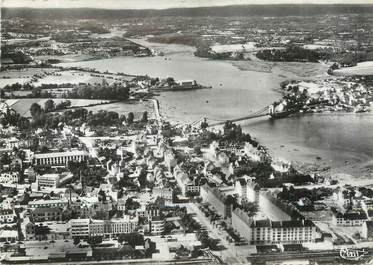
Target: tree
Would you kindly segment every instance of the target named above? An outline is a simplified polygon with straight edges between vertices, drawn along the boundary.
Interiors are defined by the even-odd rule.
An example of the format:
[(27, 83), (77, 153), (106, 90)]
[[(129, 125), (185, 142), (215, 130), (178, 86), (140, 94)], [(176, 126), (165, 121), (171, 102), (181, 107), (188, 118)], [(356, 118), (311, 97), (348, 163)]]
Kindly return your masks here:
[(30, 121), (26, 118), (24, 117), (20, 117), (18, 120), (17, 125), (20, 131), (24, 131), (30, 129), (31, 123), (30, 125)]
[(35, 87), (37, 88), (33, 88), (32, 91), (32, 96), (35, 98), (37, 98), (41, 96), (41, 88), (39, 87)]
[(119, 121), (120, 119), (120, 123), (126, 122), (126, 118), (125, 114), (123, 114), (121, 115)]
[(37, 103), (33, 103), (30, 108), (30, 112), (32, 117), (34, 117), (39, 116), (42, 111), (42, 110), (41, 106)]
[(44, 111), (46, 112), (50, 112), (54, 110), (55, 108), (55, 104), (53, 100), (50, 99), (46, 101), (44, 105)]
[(126, 211), (129, 210), (134, 210), (140, 208), (140, 203), (136, 201), (135, 202), (132, 198), (128, 198), (125, 203), (125, 207)]
[(73, 245), (78, 245), (80, 242), (80, 238), (76, 237), (75, 236), (73, 243), (75, 244)]
[(142, 235), (138, 233), (130, 233), (126, 234), (120, 234), (118, 238), (118, 241), (119, 243), (128, 242), (128, 244), (134, 247), (134, 246), (139, 245), (143, 245), (144, 243), (144, 239), (143, 235)]
[(258, 211), (258, 205), (256, 203), (248, 202), (243, 202), (241, 207), (242, 207), (243, 210), (247, 212), (248, 215), (252, 217), (253, 216), (255, 216)]
[(129, 114), (128, 112), (127, 122), (129, 125), (133, 123), (134, 121), (134, 115), (131, 111)]
[(170, 86), (174, 84), (175, 82), (174, 78), (172, 77), (168, 77), (166, 80), (167, 84)]

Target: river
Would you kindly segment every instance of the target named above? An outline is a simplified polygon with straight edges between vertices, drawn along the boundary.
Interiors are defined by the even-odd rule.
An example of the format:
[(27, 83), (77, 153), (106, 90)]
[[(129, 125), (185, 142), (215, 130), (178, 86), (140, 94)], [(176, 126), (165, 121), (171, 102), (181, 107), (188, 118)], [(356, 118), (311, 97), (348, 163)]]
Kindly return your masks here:
[[(284, 80), (294, 78), (299, 79), (322, 78), (325, 74), (326, 66), (321, 64), (267, 63), (247, 62), (241, 62), (241, 66), (246, 64), (248, 70), (243, 67), (237, 67), (237, 62), (223, 61), (215, 61), (192, 56), (194, 49), (187, 46), (149, 43), (143, 40), (134, 40), (141, 44), (163, 52), (166, 56), (144, 57), (140, 58), (132, 57), (122, 57), (74, 63), (65, 63), (60, 65), (92, 67), (102, 71), (106, 70), (131, 74), (164, 78), (170, 76), (176, 79), (193, 79), (203, 85), (212, 86), (212, 89), (176, 92), (164, 92), (158, 98), (161, 104), (161, 113), (173, 121), (190, 122), (205, 117), (215, 120), (223, 120), (244, 116), (261, 108), (280, 98), (279, 85)], [(355, 174), (357, 177), (364, 174), (369, 175), (370, 162), (373, 158), (373, 116), (369, 114), (359, 114), (325, 113), (280, 119), (273, 121), (263, 118), (241, 122), (243, 129), (269, 148), (272, 154), (301, 164), (305, 163), (317, 165), (322, 167), (331, 166), (331, 173), (340, 172)], [(263, 66), (270, 66), (271, 72), (263, 71)], [(259, 69), (254, 72), (250, 69)]]

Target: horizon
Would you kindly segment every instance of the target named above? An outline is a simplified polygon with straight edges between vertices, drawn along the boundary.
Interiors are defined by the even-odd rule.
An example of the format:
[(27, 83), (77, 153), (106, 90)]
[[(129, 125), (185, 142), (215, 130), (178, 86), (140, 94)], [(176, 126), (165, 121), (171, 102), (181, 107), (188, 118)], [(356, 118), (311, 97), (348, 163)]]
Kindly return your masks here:
[(165, 9), (182, 8), (216, 7), (243, 5), (247, 6), (278, 5), (357, 5), (362, 5), (373, 4), (373, 0), (361, 0), (357, 2), (349, 0), (334, 0), (330, 1), (324, 0), (262, 0), (259, 5), (258, 2), (254, 0), (123, 0), (104, 0), (106, 2), (90, 0), (1, 0), (2, 7), (7, 8), (23, 8), (46, 9), (67, 9), (90, 8), (94, 9), (121, 10), (136, 10), (154, 9), (161, 10)]

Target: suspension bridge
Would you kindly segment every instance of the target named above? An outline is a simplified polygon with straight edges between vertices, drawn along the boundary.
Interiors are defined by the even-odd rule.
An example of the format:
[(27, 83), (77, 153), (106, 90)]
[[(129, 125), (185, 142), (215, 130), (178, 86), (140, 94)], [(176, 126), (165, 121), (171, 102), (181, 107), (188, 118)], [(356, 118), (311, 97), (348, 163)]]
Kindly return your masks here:
[(209, 119), (204, 117), (197, 120), (189, 124), (192, 126), (197, 126), (195, 125), (202, 123), (200, 122), (214, 121), (214, 123), (208, 123), (208, 127), (212, 127), (222, 125), (226, 123), (227, 121), (231, 122), (235, 122), (252, 119), (261, 117), (268, 116), (273, 119), (274, 118), (284, 117), (292, 113), (288, 111), (277, 112), (279, 111), (274, 111), (275, 107), (273, 104), (272, 105), (266, 106), (262, 108), (261, 109), (249, 114), (249, 115), (233, 119), (227, 120), (219, 120)]

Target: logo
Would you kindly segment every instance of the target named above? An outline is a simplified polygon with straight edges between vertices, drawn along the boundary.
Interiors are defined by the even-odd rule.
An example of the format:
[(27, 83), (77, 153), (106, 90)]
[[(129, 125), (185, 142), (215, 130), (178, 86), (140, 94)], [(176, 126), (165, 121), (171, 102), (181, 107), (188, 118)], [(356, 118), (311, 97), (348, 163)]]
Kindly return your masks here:
[(359, 261), (363, 259), (365, 254), (367, 254), (367, 252), (363, 250), (351, 249), (346, 248), (348, 247), (344, 247), (340, 249), (340, 257), (348, 261)]

